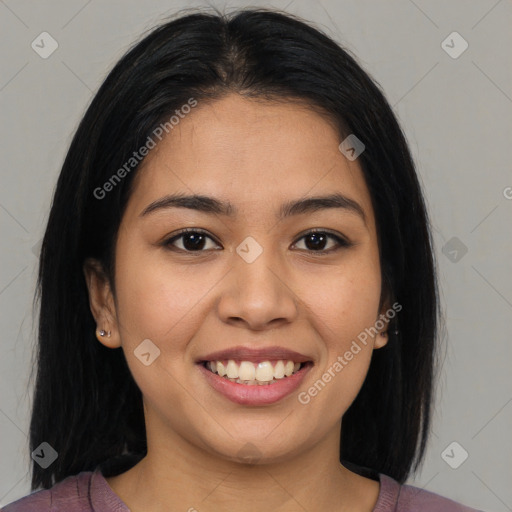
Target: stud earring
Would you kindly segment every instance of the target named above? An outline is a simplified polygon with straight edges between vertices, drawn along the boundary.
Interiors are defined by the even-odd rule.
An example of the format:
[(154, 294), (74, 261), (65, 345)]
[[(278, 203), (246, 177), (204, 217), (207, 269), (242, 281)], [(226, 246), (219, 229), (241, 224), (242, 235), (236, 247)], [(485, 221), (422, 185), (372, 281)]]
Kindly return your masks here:
[[(383, 337), (387, 337), (386, 336), (388, 332), (389, 331), (384, 331), (379, 334)], [(397, 330), (393, 330), (395, 331), (392, 331), (394, 335), (398, 335), (399, 333), (399, 331)]]
[(104, 336), (110, 337), (111, 335), (111, 331), (108, 331), (108, 334), (105, 330), (101, 329), (99, 332), (99, 335), (103, 337)]

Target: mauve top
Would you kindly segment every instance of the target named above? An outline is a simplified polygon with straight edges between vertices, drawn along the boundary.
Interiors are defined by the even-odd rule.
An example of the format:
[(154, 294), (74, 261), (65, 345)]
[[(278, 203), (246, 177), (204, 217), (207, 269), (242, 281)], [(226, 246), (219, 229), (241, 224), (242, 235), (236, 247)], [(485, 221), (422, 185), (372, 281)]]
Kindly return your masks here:
[[(84, 472), (66, 478), (49, 489), (36, 491), (2, 508), (1, 512), (130, 512), (129, 508), (111, 489), (101, 471), (98, 467), (94, 472), (90, 471)], [(384, 474), (378, 474), (380, 483), (380, 490), (374, 512), (481, 512), (435, 494), (410, 485), (401, 485), (395, 480)]]

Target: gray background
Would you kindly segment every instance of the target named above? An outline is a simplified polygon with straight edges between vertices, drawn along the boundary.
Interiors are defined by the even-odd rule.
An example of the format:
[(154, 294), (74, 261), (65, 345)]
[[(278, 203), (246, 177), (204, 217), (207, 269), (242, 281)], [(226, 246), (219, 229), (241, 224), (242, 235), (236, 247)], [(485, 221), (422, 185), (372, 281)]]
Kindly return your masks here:
[[(347, 0), (277, 1), (271, 2), (210, 2), (217, 7), (268, 6), (287, 10), (317, 24), (356, 55), (365, 69), (381, 84), (404, 129), (420, 172), (433, 222), (441, 285), (441, 297), (446, 316), (446, 345), (437, 396), (432, 436), (423, 470), (408, 482), (486, 511), (512, 511), (511, 429), (512, 419), (511, 345), (512, 319), (511, 225), (512, 215), (512, 176), (510, 169), (512, 110), (512, 4), (511, 0), (451, 1), (396, 0), (385, 2)], [(27, 390), (36, 323), (31, 308), (36, 275), (37, 252), (43, 232), (56, 179), (71, 137), (91, 98), (114, 63), (134, 40), (155, 24), (184, 7), (206, 6), (206, 2), (152, 1), (30, 1), (0, 0), (1, 66), (0, 91), (2, 160), (0, 203), (1, 254), (0, 279), (1, 342), (0, 375), (0, 507), (29, 492), (28, 424), (32, 390)], [(45, 60), (30, 47), (44, 30), (58, 42), (58, 49)], [(441, 43), (455, 30), (470, 44), (460, 56), (452, 58)], [(450, 38), (444, 43), (457, 52), (462, 48), (459, 40)], [(470, 455), (456, 470), (449, 467), (462, 461), (463, 449)]]

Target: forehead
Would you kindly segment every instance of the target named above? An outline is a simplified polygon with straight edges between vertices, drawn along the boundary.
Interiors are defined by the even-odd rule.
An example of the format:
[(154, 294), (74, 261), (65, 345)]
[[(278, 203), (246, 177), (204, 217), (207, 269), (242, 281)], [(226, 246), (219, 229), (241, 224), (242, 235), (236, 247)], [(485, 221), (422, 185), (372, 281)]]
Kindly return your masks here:
[(243, 98), (235, 93), (222, 99), (198, 104), (176, 124), (148, 154), (137, 172), (128, 209), (137, 215), (151, 202), (169, 193), (199, 194), (222, 198), (237, 206), (237, 210), (248, 214), (276, 208), (284, 201), (339, 192), (359, 202), (369, 220), (373, 220), (371, 201), (360, 166), (357, 161), (350, 161), (339, 151), (340, 137), (332, 122), (306, 106), (296, 102), (273, 102)]

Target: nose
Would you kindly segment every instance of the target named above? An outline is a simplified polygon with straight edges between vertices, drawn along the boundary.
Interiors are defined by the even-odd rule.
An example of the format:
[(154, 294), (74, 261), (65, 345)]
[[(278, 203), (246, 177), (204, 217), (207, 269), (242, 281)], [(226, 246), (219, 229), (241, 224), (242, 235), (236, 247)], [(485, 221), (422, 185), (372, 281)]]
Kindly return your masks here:
[(290, 281), (290, 273), (286, 269), (285, 265), (276, 254), (264, 249), (255, 260), (245, 259), (237, 253), (233, 253), (233, 261), (231, 270), (226, 277), (218, 304), (218, 314), (222, 321), (234, 325), (242, 325), (252, 330), (262, 330), (274, 328), (294, 321), (297, 317), (299, 300)]

